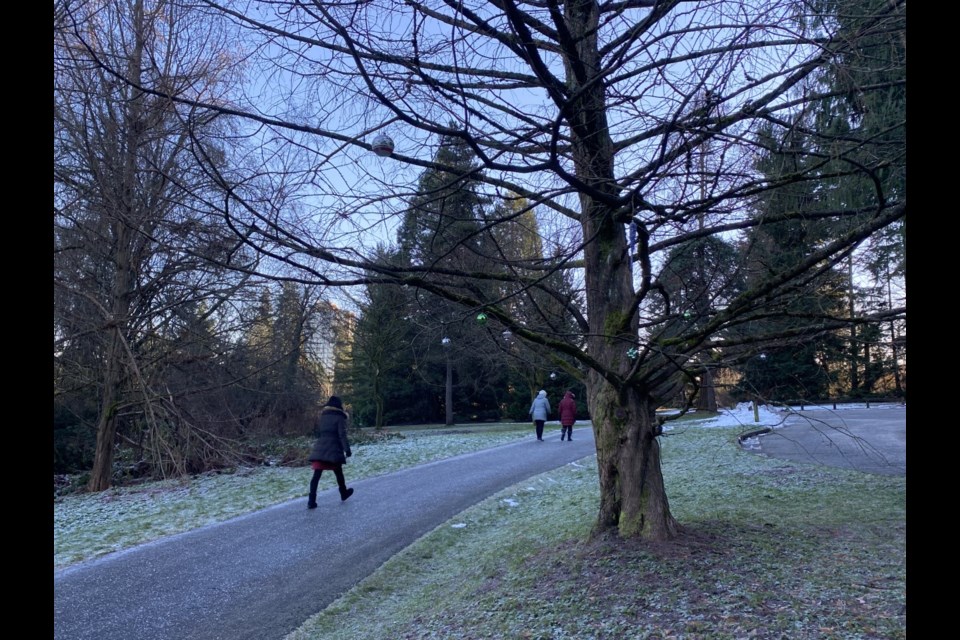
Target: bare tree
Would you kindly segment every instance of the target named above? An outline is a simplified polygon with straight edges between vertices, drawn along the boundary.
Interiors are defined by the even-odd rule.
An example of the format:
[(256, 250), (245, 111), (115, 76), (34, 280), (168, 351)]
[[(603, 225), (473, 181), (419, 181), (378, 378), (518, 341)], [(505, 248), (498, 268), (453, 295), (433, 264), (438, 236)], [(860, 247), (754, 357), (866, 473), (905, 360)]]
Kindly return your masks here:
[(88, 488), (99, 491), (111, 485), (115, 441), (121, 424), (136, 425), (160, 449), (168, 450), (175, 437), (162, 435), (173, 425), (189, 426), (163, 377), (176, 359), (197, 357), (187, 342), (190, 328), (221, 314), (223, 305), (244, 281), (238, 272), (223, 268), (232, 261), (243, 265), (244, 254), (235, 237), (209, 216), (218, 212), (205, 204), (211, 185), (195, 158), (223, 159), (223, 143), (211, 112), (177, 102), (175, 96), (217, 100), (216, 85), (232, 71), (217, 32), (188, 17), (180, 5), (160, 0), (95, 0), (59, 3), (55, 19), (54, 65), (55, 197), (55, 356), (59, 365), (58, 392), (86, 387), (96, 395), (96, 449)]
[[(724, 348), (739, 358), (772, 339), (779, 344), (849, 325), (850, 318), (824, 314), (809, 321), (803, 332), (740, 336), (737, 346), (723, 339), (726, 330), (779, 312), (779, 303), (846, 258), (859, 243), (904, 218), (907, 205), (902, 193), (888, 193), (877, 178), (869, 201), (855, 207), (817, 203), (771, 216), (750, 204), (763, 194), (791, 184), (819, 179), (828, 163), (832, 171), (875, 178), (880, 168), (859, 156), (823, 157), (813, 148), (803, 170), (768, 179), (754, 170), (761, 125), (795, 128), (799, 115), (833, 90), (819, 81), (824, 70), (842, 60), (864, 34), (901, 36), (904, 2), (879, 3), (851, 30), (805, 13), (806, 2), (763, 0), (733, 3), (682, 0), (454, 1), (391, 0), (257, 3), (205, 1), (201, 4), (250, 29), (244, 50), (264, 67), (247, 102), (219, 109), (256, 127), (264, 140), (313, 153), (310, 167), (260, 165), (258, 171), (299, 172), (299, 184), (312, 199), (310, 218), (286, 219), (264, 203), (246, 199), (241, 181), (221, 175), (221, 185), (229, 195), (229, 224), (259, 252), (298, 270), (302, 280), (336, 287), (370, 283), (418, 287), (457, 304), (466, 314), (483, 313), (518, 339), (572, 359), (571, 374), (584, 372), (596, 438), (601, 496), (595, 531), (617, 530), (620, 535), (664, 540), (677, 533), (661, 471), (657, 406), (703, 366), (700, 356)], [(456, 269), (439, 263), (402, 266), (376, 261), (371, 246), (390, 234), (415, 191), (415, 173), (427, 167), (461, 180), (480, 179), (493, 199), (525, 198), (541, 217), (547, 259), (512, 261), (488, 254), (480, 270)], [(668, 251), (703, 238), (729, 236), (788, 219), (846, 220), (843, 230), (797, 262), (772, 273), (724, 304), (703, 307), (694, 322), (685, 323), (657, 278)], [(529, 327), (510, 314), (510, 301), (530, 290), (565, 302), (578, 335)], [(461, 175), (436, 161), (431, 145), (438, 139), (458, 139), (474, 151), (483, 175)], [(584, 289), (585, 309), (550, 288), (549, 275), (559, 270), (575, 271)], [(371, 154), (377, 134), (388, 134), (395, 146), (388, 158)], [(522, 211), (505, 205), (486, 228), (517, 218)], [(872, 142), (862, 138), (843, 147), (861, 150)], [(870, 93), (878, 87), (860, 85), (843, 90)], [(709, 150), (709, 162), (699, 162), (698, 150)], [(562, 236), (569, 240), (547, 247), (549, 239)]]

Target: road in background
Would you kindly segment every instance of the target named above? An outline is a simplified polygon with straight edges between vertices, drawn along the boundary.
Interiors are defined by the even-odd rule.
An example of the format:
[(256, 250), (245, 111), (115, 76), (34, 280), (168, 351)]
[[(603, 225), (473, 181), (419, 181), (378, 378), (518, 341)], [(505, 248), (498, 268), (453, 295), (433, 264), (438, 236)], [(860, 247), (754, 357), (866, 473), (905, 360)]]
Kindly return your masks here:
[(901, 405), (878, 405), (871, 408), (843, 408), (835, 411), (822, 408), (793, 411), (787, 418), (783, 426), (759, 437), (759, 454), (805, 463), (818, 464), (884, 475), (906, 475), (906, 407)]

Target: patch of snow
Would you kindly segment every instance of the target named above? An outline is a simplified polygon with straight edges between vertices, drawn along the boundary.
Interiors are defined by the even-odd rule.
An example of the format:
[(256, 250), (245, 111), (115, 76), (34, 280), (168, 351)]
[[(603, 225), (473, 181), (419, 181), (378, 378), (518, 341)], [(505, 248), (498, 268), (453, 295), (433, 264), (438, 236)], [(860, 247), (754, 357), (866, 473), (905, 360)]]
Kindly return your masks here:
[(777, 408), (764, 405), (759, 406), (755, 415), (752, 403), (742, 402), (733, 409), (721, 409), (717, 417), (704, 420), (699, 423), (700, 427), (715, 428), (754, 426), (763, 427), (767, 426), (774, 427), (782, 424), (784, 417), (783, 413)]
[(509, 506), (514, 507), (519, 506), (519, 502), (515, 500), (508, 498), (506, 498), (501, 501), (505, 503)]

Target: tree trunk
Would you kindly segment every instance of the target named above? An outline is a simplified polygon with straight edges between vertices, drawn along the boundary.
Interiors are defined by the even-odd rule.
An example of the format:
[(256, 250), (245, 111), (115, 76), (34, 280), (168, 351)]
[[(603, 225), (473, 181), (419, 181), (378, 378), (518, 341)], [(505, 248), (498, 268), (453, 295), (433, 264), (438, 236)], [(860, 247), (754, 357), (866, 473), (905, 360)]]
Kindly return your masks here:
[(584, 245), (584, 265), (589, 336), (587, 348), (606, 372), (591, 371), (587, 377), (588, 401), (595, 432), (601, 491), (601, 505), (595, 529), (597, 533), (616, 526), (621, 536), (663, 541), (676, 535), (676, 523), (670, 513), (663, 482), (655, 424), (654, 406), (650, 393), (626, 381), (635, 363), (626, 353), (638, 344), (638, 318), (634, 310), (633, 278), (625, 228), (630, 218), (618, 219), (614, 202), (618, 196), (614, 168), (615, 152), (608, 125), (597, 37), (598, 5), (594, 0), (573, 0), (563, 5), (579, 64), (567, 64), (567, 80), (573, 96), (568, 110), (576, 176), (591, 188), (580, 190), (582, 236), (592, 240)]
[[(896, 330), (894, 321), (890, 321), (889, 325), (890, 329), (890, 333), (893, 368), (893, 373), (895, 384), (895, 390), (898, 396), (903, 394), (903, 390), (901, 382), (898, 358), (899, 359)], [(888, 272), (887, 283), (888, 307), (893, 309), (893, 302), (891, 280)]]
[(93, 464), (88, 483), (88, 491), (95, 492), (106, 490), (111, 486), (113, 473), (112, 465), (117, 427), (116, 414), (121, 362), (123, 348), (122, 341), (117, 329), (114, 329), (106, 359), (100, 414), (98, 420), (96, 442)]
[(709, 368), (704, 368), (700, 377), (700, 386), (698, 398), (697, 411), (711, 412), (716, 413), (718, 409), (717, 407), (715, 386), (712, 374)]
[(616, 527), (621, 537), (639, 536), (645, 539), (659, 541), (669, 539), (677, 535), (678, 526), (670, 511), (662, 474), (656, 417), (651, 399), (634, 390), (628, 390), (622, 395), (617, 394), (613, 388), (595, 376), (591, 376), (588, 392), (597, 447), (601, 494), (601, 501), (595, 533)]
[(677, 524), (670, 512), (662, 477), (654, 399), (648, 390), (627, 381), (636, 362), (626, 353), (638, 343), (638, 315), (629, 312), (634, 303), (631, 271), (623, 225), (616, 221), (608, 208), (582, 193), (584, 236), (596, 239), (584, 247), (584, 258), (590, 331), (588, 349), (609, 373), (589, 372), (587, 379), (588, 402), (595, 432), (602, 500), (594, 533), (616, 527), (622, 537), (638, 537), (657, 541), (670, 539), (677, 534)]
[(114, 235), (116, 239), (115, 266), (116, 270), (111, 290), (111, 317), (105, 320), (110, 334), (104, 364), (102, 396), (93, 465), (87, 489), (94, 492), (109, 489), (112, 481), (112, 465), (117, 427), (116, 411), (120, 396), (124, 367), (124, 334), (128, 322), (134, 278), (129, 240), (131, 232), (122, 220), (115, 220), (114, 225)]

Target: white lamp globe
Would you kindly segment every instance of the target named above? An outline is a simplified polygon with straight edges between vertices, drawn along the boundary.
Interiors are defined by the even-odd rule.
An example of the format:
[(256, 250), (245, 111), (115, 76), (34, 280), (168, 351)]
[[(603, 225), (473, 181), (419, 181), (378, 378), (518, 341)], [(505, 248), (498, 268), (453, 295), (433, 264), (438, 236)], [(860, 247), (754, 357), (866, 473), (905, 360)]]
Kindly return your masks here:
[(373, 140), (371, 146), (372, 151), (377, 155), (383, 157), (390, 156), (394, 150), (394, 142), (390, 137), (383, 134), (378, 134)]

